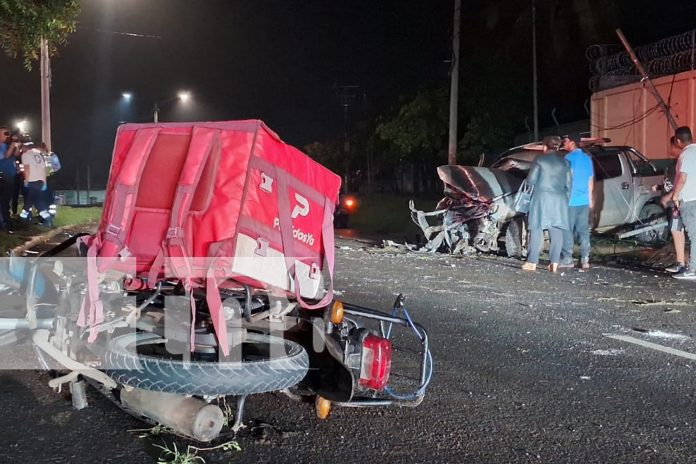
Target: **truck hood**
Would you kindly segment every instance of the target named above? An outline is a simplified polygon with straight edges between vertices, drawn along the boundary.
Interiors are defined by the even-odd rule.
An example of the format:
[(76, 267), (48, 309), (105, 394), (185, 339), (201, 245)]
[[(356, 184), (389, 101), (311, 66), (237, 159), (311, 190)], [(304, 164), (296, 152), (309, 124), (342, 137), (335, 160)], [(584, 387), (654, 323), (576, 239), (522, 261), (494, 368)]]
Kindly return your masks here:
[(512, 194), (518, 190), (522, 181), (521, 179), (499, 169), (483, 167), (448, 165), (437, 167), (438, 175), (445, 185), (445, 195), (454, 200), (480, 202), (489, 204), (502, 198), (503, 202), (512, 204)]

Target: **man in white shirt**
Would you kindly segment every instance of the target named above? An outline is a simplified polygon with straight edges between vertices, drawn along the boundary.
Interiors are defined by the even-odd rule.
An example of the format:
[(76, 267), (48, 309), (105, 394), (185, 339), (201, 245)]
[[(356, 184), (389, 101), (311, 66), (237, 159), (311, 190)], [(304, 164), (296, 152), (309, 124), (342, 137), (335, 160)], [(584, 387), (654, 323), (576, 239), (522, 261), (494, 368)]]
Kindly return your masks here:
[(30, 220), (32, 207), (36, 208), (43, 221), (44, 226), (52, 227), (52, 217), (49, 212), (44, 193), (47, 187), (46, 180), (46, 170), (44, 158), (40, 149), (41, 143), (29, 148), (24, 151), (22, 155), (22, 163), (24, 167), (24, 183), (27, 190), (27, 194), (22, 212), (20, 214), (20, 218), (24, 220)]
[(675, 144), (682, 150), (677, 163), (676, 183), (672, 191), (672, 200), (675, 207), (679, 209), (684, 226), (691, 239), (689, 263), (685, 270), (672, 276), (677, 279), (696, 280), (696, 149), (690, 128), (685, 126), (675, 129)]

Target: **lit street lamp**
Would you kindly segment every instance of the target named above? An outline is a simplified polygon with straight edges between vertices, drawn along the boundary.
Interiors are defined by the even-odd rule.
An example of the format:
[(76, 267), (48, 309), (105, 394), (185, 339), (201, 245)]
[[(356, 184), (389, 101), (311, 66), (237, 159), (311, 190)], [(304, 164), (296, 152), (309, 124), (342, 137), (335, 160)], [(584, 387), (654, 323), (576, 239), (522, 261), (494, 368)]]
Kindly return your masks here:
[(20, 130), (20, 132), (24, 133), (28, 126), (28, 123), (26, 119), (22, 119), (24, 120), (20, 120), (15, 123), (16, 127)]
[(152, 109), (153, 115), (153, 119), (155, 123), (159, 123), (159, 117), (160, 105), (167, 104), (174, 101), (181, 101), (182, 103), (186, 103), (190, 100), (191, 96), (190, 92), (186, 91), (179, 91), (176, 96), (166, 100), (154, 103), (153, 110)]

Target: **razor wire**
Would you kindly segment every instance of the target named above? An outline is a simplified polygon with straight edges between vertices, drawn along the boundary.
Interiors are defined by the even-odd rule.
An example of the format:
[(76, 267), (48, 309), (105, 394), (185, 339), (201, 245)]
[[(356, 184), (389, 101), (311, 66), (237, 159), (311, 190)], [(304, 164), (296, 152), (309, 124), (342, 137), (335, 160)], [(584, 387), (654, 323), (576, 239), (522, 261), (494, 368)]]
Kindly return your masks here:
[[(696, 29), (663, 39), (651, 44), (635, 48), (636, 55), (643, 64), (648, 74), (654, 78), (696, 69)], [(586, 57), (589, 62), (589, 68), (592, 75), (589, 81), (589, 88), (593, 92), (637, 81), (641, 78), (629, 55), (620, 45), (596, 44), (586, 48)]]

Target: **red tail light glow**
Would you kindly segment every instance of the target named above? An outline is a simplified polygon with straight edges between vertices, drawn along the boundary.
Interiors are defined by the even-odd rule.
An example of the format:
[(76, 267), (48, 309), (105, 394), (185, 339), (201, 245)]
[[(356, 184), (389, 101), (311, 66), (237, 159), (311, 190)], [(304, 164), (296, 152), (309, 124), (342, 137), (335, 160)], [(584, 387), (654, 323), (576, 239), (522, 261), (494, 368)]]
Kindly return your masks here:
[(388, 382), (390, 372), (392, 356), (392, 346), (389, 340), (373, 335), (369, 335), (364, 339), (363, 346), (363, 352), (360, 377), (359, 382), (361, 386), (375, 390), (383, 390)]
[(358, 206), (358, 202), (357, 201), (354, 197), (348, 196), (343, 199), (343, 206), (346, 211), (350, 213), (354, 213)]

